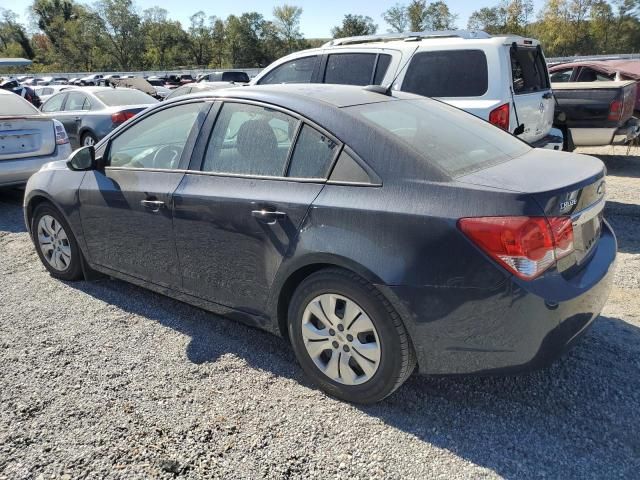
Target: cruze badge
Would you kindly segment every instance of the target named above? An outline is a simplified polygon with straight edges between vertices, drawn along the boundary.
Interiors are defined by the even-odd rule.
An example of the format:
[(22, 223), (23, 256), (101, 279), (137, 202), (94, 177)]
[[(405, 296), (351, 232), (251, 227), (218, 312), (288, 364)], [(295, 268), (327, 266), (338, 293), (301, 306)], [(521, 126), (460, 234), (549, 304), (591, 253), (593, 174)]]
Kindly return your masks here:
[(560, 203), (560, 210), (564, 212), (565, 211), (569, 209), (571, 207), (577, 204), (577, 200), (576, 199), (573, 199), (563, 202)]

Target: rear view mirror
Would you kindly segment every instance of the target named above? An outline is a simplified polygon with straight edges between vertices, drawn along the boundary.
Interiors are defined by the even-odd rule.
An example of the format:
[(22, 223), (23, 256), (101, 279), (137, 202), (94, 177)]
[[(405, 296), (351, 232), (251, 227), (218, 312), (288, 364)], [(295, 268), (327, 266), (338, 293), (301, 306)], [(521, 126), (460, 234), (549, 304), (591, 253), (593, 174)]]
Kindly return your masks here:
[(85, 146), (74, 151), (67, 162), (68, 168), (74, 171), (81, 171), (92, 170), (96, 168), (95, 154), (95, 150), (93, 146)]

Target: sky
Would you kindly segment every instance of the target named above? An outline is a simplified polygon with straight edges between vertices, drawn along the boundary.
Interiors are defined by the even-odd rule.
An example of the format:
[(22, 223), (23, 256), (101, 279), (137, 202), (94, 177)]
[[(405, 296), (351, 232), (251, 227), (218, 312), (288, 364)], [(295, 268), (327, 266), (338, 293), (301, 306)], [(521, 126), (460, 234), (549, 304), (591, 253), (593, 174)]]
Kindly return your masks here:
[[(378, 33), (386, 32), (388, 28), (382, 17), (382, 13), (390, 7), (396, 4), (398, 0), (296, 0), (274, 1), (242, 0), (213, 0), (207, 3), (200, 0), (134, 0), (139, 11), (156, 5), (168, 10), (171, 18), (179, 20), (185, 28), (189, 23), (189, 17), (201, 9), (208, 15), (224, 18), (231, 14), (239, 14), (250, 11), (256, 11), (262, 14), (268, 19), (272, 17), (273, 6), (288, 3), (302, 7), (301, 30), (306, 38), (329, 38), (331, 28), (340, 24), (343, 17), (347, 13), (367, 15), (373, 18), (378, 27)], [(485, 6), (495, 6), (500, 0), (479, 1), (475, 0), (445, 0), (451, 11), (458, 15), (457, 26), (465, 29), (469, 15), (474, 11)], [(0, 7), (11, 9), (19, 15), (23, 23), (27, 23), (28, 19), (27, 12), (32, 0), (0, 0)], [(533, 0), (537, 9), (542, 6), (544, 0)], [(406, 5), (407, 0), (398, 2)], [(94, 3), (80, 0), (81, 3)]]

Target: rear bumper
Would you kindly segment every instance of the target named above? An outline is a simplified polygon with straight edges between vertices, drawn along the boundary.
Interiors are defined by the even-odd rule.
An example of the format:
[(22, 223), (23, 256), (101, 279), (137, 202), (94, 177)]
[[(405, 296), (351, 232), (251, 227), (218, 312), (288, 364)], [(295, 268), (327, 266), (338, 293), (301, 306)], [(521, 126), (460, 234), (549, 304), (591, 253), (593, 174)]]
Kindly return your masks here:
[(37, 157), (16, 159), (14, 160), (0, 160), (0, 187), (4, 187), (22, 185), (26, 184), (30, 176), (36, 172), (45, 164), (52, 161), (63, 160), (69, 157), (73, 151), (68, 143), (64, 145), (58, 145), (52, 155)]
[(640, 122), (635, 117), (631, 117), (624, 126), (617, 129), (614, 134), (612, 142), (613, 145), (618, 145), (627, 144), (633, 141), (640, 133)]
[(570, 279), (565, 279), (558, 271), (549, 272), (536, 281), (528, 282), (511, 279), (495, 290), (427, 287), (379, 287), (400, 313), (410, 334), (417, 354), (420, 374), (509, 374), (542, 367), (549, 364), (575, 343), (600, 313), (606, 302), (611, 288), (617, 246), (615, 237), (609, 226), (605, 224), (600, 241), (587, 265)]
[(640, 122), (634, 116), (621, 127), (615, 128), (572, 128), (570, 129), (575, 146), (592, 146), (615, 145), (623, 145), (631, 142), (640, 135)]
[(564, 139), (562, 131), (556, 128), (552, 128), (549, 133), (544, 137), (530, 144), (535, 148), (542, 148), (560, 151), (564, 148), (563, 147)]

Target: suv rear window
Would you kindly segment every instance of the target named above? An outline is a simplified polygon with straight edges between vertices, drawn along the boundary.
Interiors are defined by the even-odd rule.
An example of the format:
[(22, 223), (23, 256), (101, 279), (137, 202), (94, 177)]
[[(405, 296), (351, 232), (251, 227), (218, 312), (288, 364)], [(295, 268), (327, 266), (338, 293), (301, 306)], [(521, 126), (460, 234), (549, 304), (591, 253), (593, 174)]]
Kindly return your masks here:
[(513, 81), (513, 89), (515, 94), (522, 94), (531, 93), (550, 88), (545, 60), (541, 50), (538, 48), (524, 48), (520, 47), (516, 48), (511, 47), (510, 51), (512, 75)]
[(419, 95), (433, 97), (476, 97), (484, 95), (488, 88), (488, 69), (486, 56), (482, 50), (451, 50), (447, 51), (439, 51), (419, 52), (412, 59), (405, 76), (401, 90)]
[(250, 80), (248, 75), (244, 72), (223, 72), (221, 76), (222, 81), (237, 82), (243, 83), (248, 83)]
[(446, 172), (452, 177), (457, 177), (510, 160), (526, 153), (531, 149), (527, 144), (491, 124), (460, 110), (426, 99), (422, 100), (402, 100), (374, 103), (348, 107), (344, 109), (371, 126), (394, 138), (412, 149), (415, 153)]

